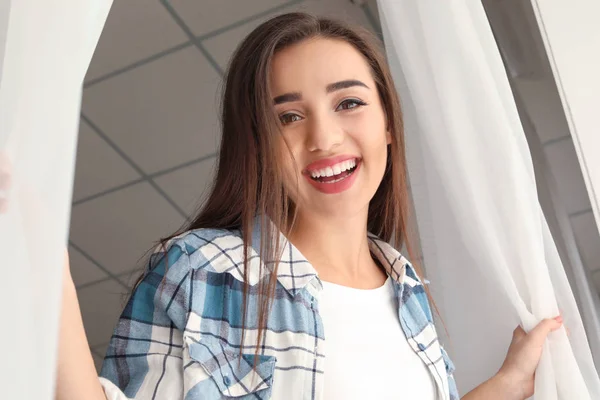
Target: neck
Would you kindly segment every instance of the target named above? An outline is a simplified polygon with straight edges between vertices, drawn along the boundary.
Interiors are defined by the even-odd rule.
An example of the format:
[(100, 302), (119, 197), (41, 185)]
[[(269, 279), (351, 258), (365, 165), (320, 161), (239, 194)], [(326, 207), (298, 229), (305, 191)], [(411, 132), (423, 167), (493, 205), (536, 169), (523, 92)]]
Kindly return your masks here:
[(380, 287), (387, 275), (377, 265), (371, 257), (367, 236), (367, 210), (354, 216), (341, 218), (331, 217), (324, 218), (321, 216), (304, 213), (299, 213), (295, 224), (289, 236), (290, 240), (310, 262), (316, 270), (322, 280), (353, 287), (366, 288)]

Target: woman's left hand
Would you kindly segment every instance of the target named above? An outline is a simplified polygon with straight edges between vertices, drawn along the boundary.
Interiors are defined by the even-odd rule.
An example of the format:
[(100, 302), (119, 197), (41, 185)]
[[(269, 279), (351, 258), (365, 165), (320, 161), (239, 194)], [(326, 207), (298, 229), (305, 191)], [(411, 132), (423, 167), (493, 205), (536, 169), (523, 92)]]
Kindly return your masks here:
[(534, 384), (535, 372), (540, 360), (542, 353), (544, 344), (549, 333), (558, 330), (562, 325), (562, 317), (545, 319), (527, 334), (519, 325), (513, 332), (513, 337), (503, 364), (495, 378), (502, 381), (505, 389), (510, 392), (510, 397), (518, 399), (526, 399), (530, 397), (534, 394)]

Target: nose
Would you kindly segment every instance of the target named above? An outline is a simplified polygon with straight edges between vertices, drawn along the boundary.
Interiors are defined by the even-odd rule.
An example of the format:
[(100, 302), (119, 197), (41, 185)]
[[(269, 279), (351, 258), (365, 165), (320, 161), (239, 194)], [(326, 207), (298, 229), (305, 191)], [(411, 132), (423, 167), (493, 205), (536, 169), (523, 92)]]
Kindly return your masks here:
[(333, 150), (338, 146), (341, 145), (344, 139), (344, 132), (341, 126), (338, 124), (333, 116), (324, 113), (320, 115), (313, 115), (309, 120), (309, 131), (306, 137), (306, 148), (311, 152), (321, 151), (326, 152)]

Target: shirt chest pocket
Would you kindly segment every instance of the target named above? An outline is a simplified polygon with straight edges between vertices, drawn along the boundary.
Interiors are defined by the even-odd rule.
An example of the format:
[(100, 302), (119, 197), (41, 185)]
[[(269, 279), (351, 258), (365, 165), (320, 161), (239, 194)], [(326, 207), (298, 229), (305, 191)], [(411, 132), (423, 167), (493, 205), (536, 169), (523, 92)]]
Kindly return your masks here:
[(218, 340), (210, 338), (197, 341), (186, 340), (187, 351), (184, 351), (184, 370), (186, 399), (218, 399), (225, 398), (248, 399), (270, 399), (276, 360), (273, 356), (258, 355), (256, 368), (253, 368), (255, 354), (240, 354), (239, 350), (228, 347)]

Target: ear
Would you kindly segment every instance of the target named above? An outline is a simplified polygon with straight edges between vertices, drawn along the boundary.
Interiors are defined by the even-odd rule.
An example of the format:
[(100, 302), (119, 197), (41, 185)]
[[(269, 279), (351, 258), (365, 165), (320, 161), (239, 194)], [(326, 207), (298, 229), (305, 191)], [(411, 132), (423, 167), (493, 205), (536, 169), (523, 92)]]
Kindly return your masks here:
[(390, 131), (389, 128), (386, 132), (386, 142), (388, 145), (391, 144), (392, 140), (392, 136)]

